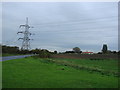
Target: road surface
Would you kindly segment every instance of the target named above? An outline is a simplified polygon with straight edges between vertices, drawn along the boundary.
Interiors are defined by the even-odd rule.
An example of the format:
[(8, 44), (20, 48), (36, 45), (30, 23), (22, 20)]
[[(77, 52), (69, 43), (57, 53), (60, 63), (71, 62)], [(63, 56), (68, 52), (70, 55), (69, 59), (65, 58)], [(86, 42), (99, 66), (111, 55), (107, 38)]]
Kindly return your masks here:
[(0, 57), (0, 61), (4, 61), (9, 60), (21, 58), (32, 56), (34, 55), (20, 55), (18, 56), (12, 56)]

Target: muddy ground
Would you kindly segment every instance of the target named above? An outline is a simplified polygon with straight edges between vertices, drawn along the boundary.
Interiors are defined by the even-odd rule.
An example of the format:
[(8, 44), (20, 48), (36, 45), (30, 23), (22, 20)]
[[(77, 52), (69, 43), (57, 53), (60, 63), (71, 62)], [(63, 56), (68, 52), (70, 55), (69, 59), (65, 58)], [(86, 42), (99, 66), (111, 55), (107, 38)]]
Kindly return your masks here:
[(55, 58), (64, 58), (77, 59), (86, 59), (97, 60), (110, 59), (114, 59), (118, 60), (118, 55), (116, 54), (55, 54), (50, 57)]

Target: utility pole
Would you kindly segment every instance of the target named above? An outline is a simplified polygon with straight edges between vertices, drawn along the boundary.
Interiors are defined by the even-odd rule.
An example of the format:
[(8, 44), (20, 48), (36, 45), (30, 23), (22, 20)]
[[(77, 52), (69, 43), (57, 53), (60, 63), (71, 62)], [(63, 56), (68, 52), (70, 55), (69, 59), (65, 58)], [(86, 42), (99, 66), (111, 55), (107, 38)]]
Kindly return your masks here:
[(18, 40), (22, 39), (23, 41), (22, 40), (22, 45), (21, 50), (29, 50), (30, 48), (30, 40), (32, 40), (28, 37), (32, 34), (29, 32), (29, 28), (33, 28), (29, 26), (28, 23), (28, 18), (26, 18), (26, 24), (24, 25), (20, 25), (20, 27), (18, 28), (24, 27), (25, 29), (25, 31), (21, 31), (16, 34), (22, 33), (20, 34), (24, 34), (24, 37), (23, 38), (19, 38)]

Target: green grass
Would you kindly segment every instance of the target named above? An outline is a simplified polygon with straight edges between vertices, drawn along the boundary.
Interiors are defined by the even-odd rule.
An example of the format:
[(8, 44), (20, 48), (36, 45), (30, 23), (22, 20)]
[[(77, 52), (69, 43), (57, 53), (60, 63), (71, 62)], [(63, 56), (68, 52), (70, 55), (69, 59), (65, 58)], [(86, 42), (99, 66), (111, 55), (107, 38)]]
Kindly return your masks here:
[(62, 61), (60, 62), (65, 62), (65, 60), (67, 64), (67, 62), (70, 63), (78, 65), (86, 66), (96, 68), (96, 67), (100, 69), (109, 71), (118, 72), (118, 60), (108, 59), (107, 61), (106, 59), (102, 60), (97, 60), (83, 59), (54, 59), (52, 60)]
[(0, 89), (2, 90), (2, 62), (0, 60)]
[[(47, 63), (48, 59), (42, 59), (38, 58), (28, 57), (28, 58), (12, 60), (7, 61), (3, 61), (2, 65), (3, 67), (3, 84), (2, 82), (3, 88), (117, 88), (118, 86), (118, 77), (102, 75), (98, 73), (91, 73), (85, 70), (78, 70), (74, 68), (66, 66), (56, 64), (51, 62), (52, 63), (48, 62)], [(62, 70), (63, 69), (65, 70)]]

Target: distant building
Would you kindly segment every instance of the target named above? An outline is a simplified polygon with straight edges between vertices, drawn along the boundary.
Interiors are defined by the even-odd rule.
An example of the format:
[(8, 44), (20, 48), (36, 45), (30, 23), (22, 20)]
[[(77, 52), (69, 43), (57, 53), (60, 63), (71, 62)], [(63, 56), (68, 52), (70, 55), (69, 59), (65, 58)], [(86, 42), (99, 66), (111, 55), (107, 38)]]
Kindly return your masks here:
[(87, 52), (82, 52), (82, 54), (93, 54), (93, 52), (89, 52), (85, 51)]

